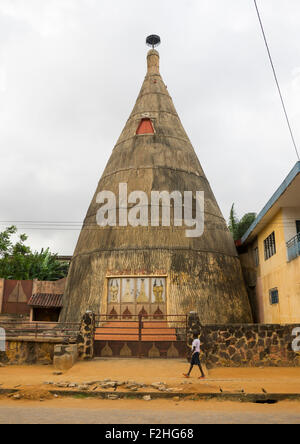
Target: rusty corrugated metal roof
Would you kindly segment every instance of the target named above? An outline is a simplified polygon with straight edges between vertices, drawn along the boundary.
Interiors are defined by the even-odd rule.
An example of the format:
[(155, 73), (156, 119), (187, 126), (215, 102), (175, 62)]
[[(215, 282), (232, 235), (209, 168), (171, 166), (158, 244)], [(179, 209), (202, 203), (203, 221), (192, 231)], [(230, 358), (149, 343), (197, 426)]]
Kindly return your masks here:
[(32, 295), (28, 303), (28, 305), (29, 305), (33, 307), (50, 308), (48, 307), (55, 308), (59, 308), (63, 307), (62, 301), (63, 297), (63, 294), (41, 293), (37, 293)]

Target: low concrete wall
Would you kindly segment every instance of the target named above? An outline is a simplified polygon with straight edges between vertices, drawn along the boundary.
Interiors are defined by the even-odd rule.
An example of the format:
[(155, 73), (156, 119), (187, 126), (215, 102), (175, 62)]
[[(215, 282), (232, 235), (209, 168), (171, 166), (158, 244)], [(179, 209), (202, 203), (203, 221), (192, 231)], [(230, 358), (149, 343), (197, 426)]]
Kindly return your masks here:
[(19, 339), (6, 339), (6, 352), (0, 352), (0, 362), (4, 364), (10, 365), (33, 364), (52, 364), (53, 361), (55, 341), (52, 342), (48, 340), (46, 341), (31, 340), (27, 338)]
[(200, 339), (202, 344), (202, 359), (209, 368), (216, 367), (245, 367), (274, 366), (293, 367), (300, 366), (300, 355), (292, 350), (292, 343), (295, 338), (292, 334), (294, 329), (300, 326), (300, 324), (283, 325), (243, 324), (234, 324), (232, 325), (207, 325), (201, 327)]
[(56, 369), (58, 370), (62, 370), (64, 371), (70, 369), (76, 362), (78, 358), (78, 348), (77, 344), (61, 344), (59, 345), (55, 345), (54, 350), (54, 358), (53, 363)]
[[(79, 342), (81, 350), (81, 359), (93, 358), (93, 331), (89, 322), (90, 316), (85, 316), (86, 322), (82, 322), (82, 330), (80, 335), (76, 331), (74, 326), (73, 336), (65, 336), (66, 330), (61, 325), (59, 330), (56, 323), (15, 323), (17, 324), (10, 323), (8, 329), (8, 324), (4, 322), (0, 325), (6, 330), (5, 351), (0, 352), (0, 363), (11, 365), (34, 364), (54, 364), (57, 368), (61, 365), (64, 369), (72, 367), (78, 358), (78, 347), (76, 340)], [(34, 328), (39, 324), (39, 329)], [(90, 319), (94, 319), (93, 314)]]
[(18, 339), (10, 338), (6, 340), (6, 352), (0, 352), (0, 363), (8, 365), (36, 364), (53, 365), (60, 370), (65, 370), (70, 368), (74, 365), (78, 358), (77, 344), (62, 344), (61, 341), (56, 338), (50, 338), (44, 339), (38, 338), (18, 337)]
[[(257, 324), (207, 325), (201, 326), (198, 314), (194, 313), (189, 316), (188, 329), (188, 342), (191, 346), (193, 333), (200, 334), (202, 359), (209, 368), (216, 367), (257, 367), (261, 366), (286, 367), (295, 367), (300, 366), (300, 353), (292, 350), (292, 342), (296, 339), (293, 335), (293, 330), (300, 327), (300, 324), (281, 325), (273, 324), (269, 325)], [(72, 365), (77, 360), (93, 359), (93, 348), (95, 321), (94, 314), (89, 312), (84, 315), (80, 331), (77, 340), (77, 344), (61, 344), (61, 338), (32, 338), (26, 337), (6, 338), (6, 352), (0, 352), (0, 362), (8, 364), (52, 364), (55, 354), (57, 359), (57, 365)], [(67, 361), (65, 364), (59, 361)]]

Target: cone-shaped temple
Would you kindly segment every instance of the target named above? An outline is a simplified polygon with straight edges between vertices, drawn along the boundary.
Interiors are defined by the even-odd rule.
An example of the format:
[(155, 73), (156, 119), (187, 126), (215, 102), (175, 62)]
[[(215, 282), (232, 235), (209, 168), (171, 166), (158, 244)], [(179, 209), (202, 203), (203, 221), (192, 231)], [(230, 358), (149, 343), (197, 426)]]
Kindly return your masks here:
[[(190, 311), (197, 311), (203, 323), (246, 323), (252, 320), (250, 307), (234, 242), (194, 150), (176, 112), (171, 98), (159, 72), (159, 53), (155, 50), (150, 50), (147, 56), (147, 74), (132, 112), (114, 148), (91, 203), (82, 228), (71, 264), (61, 317), (61, 321), (78, 321), (86, 309), (105, 314), (137, 314), (142, 311), (155, 318), (155, 313), (184, 314)], [(186, 231), (195, 229), (183, 221), (181, 226), (177, 215), (184, 214), (180, 200), (171, 200), (170, 225), (162, 223), (163, 210), (168, 210), (167, 200), (158, 220), (150, 217), (158, 210), (151, 200), (154, 191), (171, 193), (177, 191), (184, 198), (186, 191), (192, 192), (193, 218), (197, 216), (195, 197), (197, 191), (204, 191), (204, 231), (201, 236), (189, 237)], [(111, 216), (110, 225), (104, 226), (101, 216), (102, 203), (110, 210), (106, 214)], [(188, 200), (182, 201), (187, 215), (189, 207)], [(139, 226), (132, 226), (142, 216)], [(114, 216), (114, 195), (117, 209)], [(103, 191), (109, 192), (104, 200)], [(134, 191), (145, 192), (130, 195)], [(141, 204), (137, 212), (135, 206)]]

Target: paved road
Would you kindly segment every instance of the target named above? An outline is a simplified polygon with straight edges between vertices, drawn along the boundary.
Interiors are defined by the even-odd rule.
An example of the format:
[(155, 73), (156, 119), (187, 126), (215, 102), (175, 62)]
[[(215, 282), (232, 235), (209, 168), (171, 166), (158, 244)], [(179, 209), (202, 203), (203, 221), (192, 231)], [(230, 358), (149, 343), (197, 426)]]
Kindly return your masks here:
[(237, 424), (254, 424), (258, 423), (271, 424), (300, 424), (300, 417), (299, 413), (294, 413), (289, 410), (283, 410), (280, 412), (269, 412), (264, 414), (244, 411), (242, 412), (215, 412), (202, 410), (181, 412), (168, 410), (156, 411), (143, 410), (105, 409), (55, 408), (39, 406), (38, 408), (26, 407), (8, 407), (0, 406), (0, 424), (105, 424), (133, 424), (137, 423), (144, 424), (216, 424)]

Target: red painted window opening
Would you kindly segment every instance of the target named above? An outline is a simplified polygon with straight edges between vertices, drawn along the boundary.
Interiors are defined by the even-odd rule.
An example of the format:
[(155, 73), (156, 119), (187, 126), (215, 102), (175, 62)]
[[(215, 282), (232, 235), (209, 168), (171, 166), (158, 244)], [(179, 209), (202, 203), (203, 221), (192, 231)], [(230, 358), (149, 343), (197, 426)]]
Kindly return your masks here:
[(154, 129), (152, 124), (151, 119), (147, 118), (143, 118), (145, 119), (142, 119), (137, 129), (136, 133), (137, 135), (142, 134), (154, 134)]

